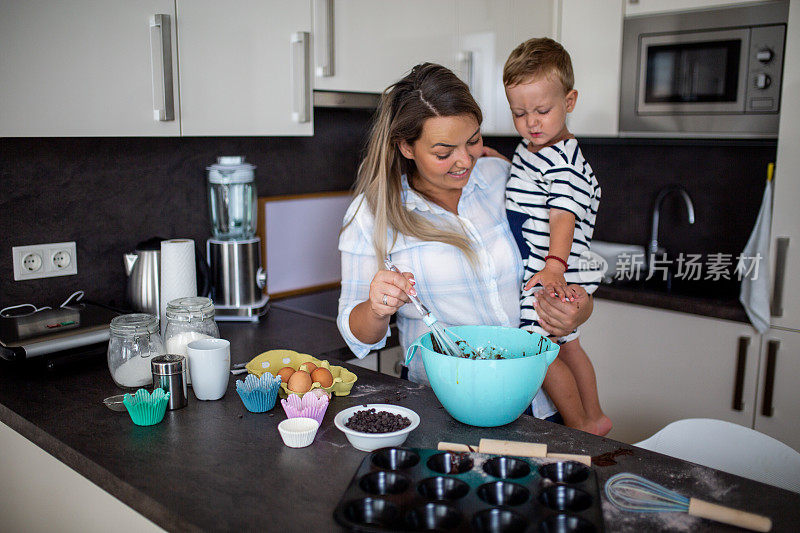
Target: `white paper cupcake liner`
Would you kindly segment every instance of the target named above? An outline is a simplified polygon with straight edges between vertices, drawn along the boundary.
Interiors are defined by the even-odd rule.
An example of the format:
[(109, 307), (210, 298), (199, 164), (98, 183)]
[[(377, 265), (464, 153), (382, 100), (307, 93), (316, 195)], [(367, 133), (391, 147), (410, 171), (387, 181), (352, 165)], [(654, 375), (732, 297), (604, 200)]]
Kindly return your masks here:
[(305, 417), (297, 417), (295, 418), (289, 418), (279, 423), (278, 430), (285, 445), (289, 447), (298, 448), (309, 446), (313, 441), (319, 427), (319, 422), (313, 419)]

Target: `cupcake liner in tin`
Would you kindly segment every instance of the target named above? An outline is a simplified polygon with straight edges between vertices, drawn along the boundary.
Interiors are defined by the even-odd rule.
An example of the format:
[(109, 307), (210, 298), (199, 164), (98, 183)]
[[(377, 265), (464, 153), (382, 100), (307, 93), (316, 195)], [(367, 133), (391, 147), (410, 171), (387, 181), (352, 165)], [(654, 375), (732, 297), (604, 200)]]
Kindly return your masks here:
[(305, 417), (315, 419), (320, 425), (329, 404), (329, 398), (325, 396), (318, 397), (313, 394), (305, 394), (302, 398), (295, 394), (291, 394), (285, 399), (281, 400), (281, 404), (288, 418)]
[(123, 403), (135, 425), (146, 426), (157, 424), (162, 421), (169, 401), (170, 393), (165, 391), (161, 388), (155, 388), (151, 395), (146, 389), (139, 389), (132, 395), (129, 393), (124, 395)]
[(289, 418), (279, 423), (278, 430), (285, 445), (294, 448), (300, 448), (308, 446), (312, 443), (319, 427), (319, 423), (313, 419), (305, 417), (298, 417), (296, 418)]
[(252, 374), (247, 375), (244, 381), (236, 380), (236, 390), (245, 406), (250, 412), (259, 413), (265, 412), (271, 409), (275, 406), (276, 401), (280, 387), (281, 379), (279, 376), (274, 376), (268, 372), (259, 377)]

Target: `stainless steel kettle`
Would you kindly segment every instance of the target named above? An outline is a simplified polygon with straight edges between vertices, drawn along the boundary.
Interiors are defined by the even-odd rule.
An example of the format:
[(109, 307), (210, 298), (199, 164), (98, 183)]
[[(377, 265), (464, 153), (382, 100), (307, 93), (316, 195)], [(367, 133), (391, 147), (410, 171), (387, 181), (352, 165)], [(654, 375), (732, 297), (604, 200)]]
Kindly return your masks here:
[(159, 248), (154, 250), (152, 246), (147, 246), (149, 241), (140, 244), (134, 253), (124, 253), (124, 263), (128, 278), (127, 293), (128, 301), (134, 310), (160, 316), (160, 239)]

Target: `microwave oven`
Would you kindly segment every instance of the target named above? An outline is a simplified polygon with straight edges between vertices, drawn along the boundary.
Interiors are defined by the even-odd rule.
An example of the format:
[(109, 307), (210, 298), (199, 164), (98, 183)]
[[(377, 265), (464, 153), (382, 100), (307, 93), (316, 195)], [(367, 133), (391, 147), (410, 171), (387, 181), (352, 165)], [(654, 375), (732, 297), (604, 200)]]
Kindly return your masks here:
[(621, 135), (640, 136), (759, 137), (776, 137), (778, 132), (788, 0), (747, 4), (742, 6), (653, 15), (645, 15), (626, 18), (623, 25), (623, 36), (619, 126)]

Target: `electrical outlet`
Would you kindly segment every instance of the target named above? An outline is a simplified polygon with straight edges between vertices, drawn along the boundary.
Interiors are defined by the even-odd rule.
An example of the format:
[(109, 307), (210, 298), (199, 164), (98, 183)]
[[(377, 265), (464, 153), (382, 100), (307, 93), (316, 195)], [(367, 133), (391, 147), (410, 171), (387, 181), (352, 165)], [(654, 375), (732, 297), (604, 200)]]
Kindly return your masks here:
[(24, 272), (28, 273), (32, 273), (36, 272), (40, 270), (42, 266), (42, 260), (41, 255), (35, 252), (30, 252), (25, 255), (22, 259), (22, 267)]
[(77, 274), (77, 265), (76, 246), (75, 242), (55, 243), (12, 247), (14, 278), (17, 281), (59, 276), (73, 275)]

